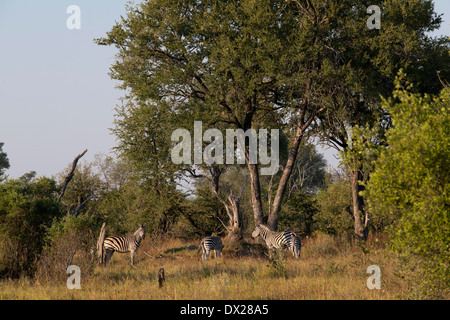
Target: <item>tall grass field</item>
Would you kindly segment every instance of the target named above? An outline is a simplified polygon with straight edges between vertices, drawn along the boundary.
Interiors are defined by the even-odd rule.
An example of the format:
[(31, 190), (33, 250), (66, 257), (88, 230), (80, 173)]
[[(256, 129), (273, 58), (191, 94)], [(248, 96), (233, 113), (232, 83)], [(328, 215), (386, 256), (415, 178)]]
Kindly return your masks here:
[[(129, 254), (114, 254), (109, 267), (93, 264), (88, 272), (81, 271), (81, 289), (68, 289), (67, 282), (68, 276), (45, 279), (38, 277), (32, 279), (4, 280), (0, 281), (0, 299), (109, 299), (192, 300), (213, 299), (234, 300), (249, 299), (253, 300), (268, 299), (296, 300), (302, 299), (403, 299), (407, 293), (408, 287), (397, 267), (397, 258), (385, 248), (384, 240), (375, 236), (363, 247), (353, 242), (331, 237), (327, 235), (319, 235), (313, 238), (304, 240), (300, 259), (295, 261), (289, 252), (281, 253), (271, 260), (267, 257), (265, 248), (250, 239), (246, 239), (247, 250), (234, 250), (225, 246), (222, 258), (215, 258), (213, 253), (207, 261), (202, 261), (198, 248), (199, 241), (190, 241), (175, 239), (153, 241), (145, 238), (135, 257), (135, 265), (131, 267)], [(371, 274), (366, 271), (370, 265), (379, 266), (381, 273), (381, 289), (369, 288), (367, 283)], [(160, 289), (158, 282), (158, 272), (162, 267), (165, 272), (165, 282)]]

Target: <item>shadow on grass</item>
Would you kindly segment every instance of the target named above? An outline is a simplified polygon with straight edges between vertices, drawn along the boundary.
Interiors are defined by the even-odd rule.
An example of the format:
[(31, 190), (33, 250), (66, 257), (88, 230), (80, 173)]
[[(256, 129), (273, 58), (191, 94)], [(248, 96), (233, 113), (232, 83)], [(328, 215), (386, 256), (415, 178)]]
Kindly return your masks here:
[(185, 246), (173, 248), (168, 249), (163, 252), (165, 254), (174, 254), (179, 253), (185, 251), (189, 251), (198, 250), (198, 245), (190, 244), (192, 245), (186, 246)]

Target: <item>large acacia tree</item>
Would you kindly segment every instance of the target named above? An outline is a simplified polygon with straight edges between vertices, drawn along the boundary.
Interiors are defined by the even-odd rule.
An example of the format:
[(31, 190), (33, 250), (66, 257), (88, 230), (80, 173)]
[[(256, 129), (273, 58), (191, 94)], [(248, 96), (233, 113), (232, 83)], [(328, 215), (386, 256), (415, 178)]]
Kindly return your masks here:
[[(340, 110), (347, 107), (341, 102), (349, 98), (354, 99), (372, 89), (370, 97), (377, 97), (379, 92), (380, 69), (390, 67), (383, 64), (377, 69), (377, 63), (383, 59), (380, 46), (370, 46), (378, 30), (367, 30), (367, 4), (357, 0), (336, 1), (295, 1), (243, 0), (239, 1), (189, 0), (178, 2), (166, 0), (154, 0), (128, 7), (128, 14), (120, 20), (105, 37), (97, 40), (100, 45), (115, 45), (118, 49), (117, 59), (111, 70), (111, 77), (121, 81), (120, 87), (128, 92), (125, 105), (121, 108), (115, 131), (119, 138), (119, 148), (144, 166), (148, 175), (155, 175), (165, 182), (170, 181), (183, 169), (170, 163), (171, 133), (175, 128), (192, 128), (194, 119), (203, 121), (203, 128), (236, 129), (280, 128), (288, 141), (286, 161), (282, 163), (271, 207), (267, 209), (267, 223), (271, 229), (276, 229), (284, 196), (299, 149), (314, 121), (324, 114), (349, 114)], [(260, 165), (248, 163), (249, 147), (245, 145), (246, 161), (249, 172), (251, 199), (255, 223), (262, 223), (264, 215), (261, 196)], [(399, 41), (410, 29), (390, 33), (384, 34)], [(387, 7), (398, 8), (402, 6), (402, 1), (379, 2)], [(368, 85), (360, 85), (361, 78)], [(127, 121), (137, 116), (139, 120)], [(367, 108), (375, 99), (366, 104)]]

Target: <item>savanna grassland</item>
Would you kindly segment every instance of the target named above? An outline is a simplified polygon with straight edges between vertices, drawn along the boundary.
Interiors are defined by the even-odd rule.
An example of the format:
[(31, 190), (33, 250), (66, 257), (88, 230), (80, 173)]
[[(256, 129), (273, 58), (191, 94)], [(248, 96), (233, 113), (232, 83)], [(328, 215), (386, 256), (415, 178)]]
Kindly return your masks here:
[[(383, 240), (375, 237), (364, 248), (350, 242), (324, 235), (320, 235), (304, 241), (300, 260), (294, 260), (288, 252), (276, 260), (270, 260), (260, 253), (266, 249), (249, 239), (246, 246), (252, 253), (238, 256), (235, 251), (225, 248), (222, 259), (211, 258), (207, 261), (201, 261), (201, 254), (197, 252), (197, 242), (174, 239), (163, 241), (144, 240), (143, 244), (136, 257), (135, 266), (131, 267), (129, 261), (129, 254), (114, 254), (109, 270), (97, 265), (86, 275), (81, 269), (81, 290), (69, 290), (66, 285), (67, 278), (49, 281), (35, 279), (3, 280), (0, 284), (0, 299), (158, 299), (167, 300), (181, 299), (185, 300), (210, 299), (248, 299), (252, 300), (267, 299), (402, 299), (406, 293), (407, 287), (404, 280), (398, 275), (397, 258), (386, 249)], [(366, 284), (369, 275), (366, 271), (369, 265), (378, 265), (381, 270), (381, 289), (368, 290)], [(165, 285), (160, 289), (157, 281), (159, 268), (165, 269)]]

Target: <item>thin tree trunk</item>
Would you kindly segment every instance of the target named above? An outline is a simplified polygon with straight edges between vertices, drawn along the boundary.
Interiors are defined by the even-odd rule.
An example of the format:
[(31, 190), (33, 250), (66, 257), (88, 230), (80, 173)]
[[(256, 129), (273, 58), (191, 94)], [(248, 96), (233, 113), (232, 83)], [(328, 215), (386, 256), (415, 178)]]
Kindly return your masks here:
[(287, 185), (291, 176), (300, 145), (303, 138), (306, 130), (310, 125), (315, 117), (315, 111), (307, 117), (306, 110), (307, 112), (307, 102), (305, 101), (299, 115), (296, 133), (291, 148), (289, 152), (288, 159), (286, 165), (283, 170), (282, 174), (273, 202), (272, 208), (269, 215), (267, 225), (270, 229), (274, 231), (277, 229), (279, 214)]
[(259, 169), (257, 164), (249, 164), (247, 161), (250, 176), (251, 198), (251, 203), (253, 211), (254, 216), (255, 224), (263, 224), (263, 212), (262, 208), (261, 189), (259, 175)]
[[(364, 209), (364, 200), (360, 193), (363, 189), (359, 182), (362, 181), (362, 174), (355, 164), (355, 168), (350, 170), (351, 177), (352, 197), (353, 210), (354, 224), (354, 230), (356, 239), (364, 241), (367, 240), (368, 234), (368, 216)], [(364, 222), (362, 218), (364, 212)]]

